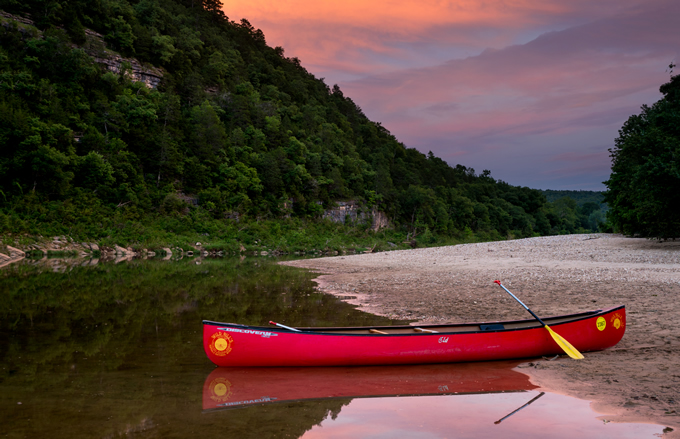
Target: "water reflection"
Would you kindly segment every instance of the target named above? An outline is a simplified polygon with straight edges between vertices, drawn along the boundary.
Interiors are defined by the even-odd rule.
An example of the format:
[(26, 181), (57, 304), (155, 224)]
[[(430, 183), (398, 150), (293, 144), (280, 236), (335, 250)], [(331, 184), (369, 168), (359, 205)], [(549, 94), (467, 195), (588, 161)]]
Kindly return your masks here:
[(589, 407), (589, 402), (561, 395), (537, 391), (527, 376), (513, 369), (519, 362), (486, 362), (442, 365), (303, 368), (218, 368), (209, 374), (203, 385), (203, 413), (213, 422), (224, 425), (229, 437), (257, 437), (242, 421), (244, 415), (248, 419), (276, 419), (280, 421), (286, 416), (305, 417), (313, 423), (308, 430), (300, 433), (301, 438), (468, 438), (491, 437), (514, 438), (562, 438), (587, 437), (646, 438), (660, 437), (663, 426), (644, 424), (616, 424), (599, 420)]
[(334, 418), (329, 417), (301, 436), (305, 439), (366, 438), (451, 438), (462, 439), (493, 438), (516, 439), (539, 438), (563, 439), (582, 438), (608, 438), (627, 439), (656, 438), (661, 436), (664, 427), (658, 425), (606, 423), (596, 418), (588, 402), (556, 394), (546, 393), (530, 405), (496, 425), (496, 420), (520, 407), (539, 394), (536, 390), (518, 393), (476, 394), (367, 399), (355, 399), (343, 407)]
[[(189, 437), (197, 432), (218, 434), (224, 431), (201, 417), (201, 389), (206, 376), (213, 368), (202, 348), (202, 319), (242, 322), (262, 326), (272, 319), (295, 325), (312, 324), (320, 326), (393, 324), (391, 320), (362, 313), (330, 296), (316, 292), (309, 273), (277, 265), (264, 258), (226, 259), (182, 260), (133, 260), (123, 264), (101, 263), (94, 266), (54, 261), (67, 269), (52, 270), (56, 265), (21, 261), (0, 270), (0, 437), (118, 437), (134, 433), (138, 437)], [(337, 409), (339, 403), (332, 402), (320, 408), (304, 408), (298, 417), (293, 412), (272, 414), (271, 419), (278, 419), (277, 431), (297, 437), (323, 418), (323, 414)]]
[(217, 368), (206, 378), (203, 388), (203, 409), (207, 411), (218, 409), (231, 409), (256, 404), (266, 404), (316, 399), (349, 397), (356, 398), (415, 395), (444, 395), (470, 393), (493, 393), (526, 391), (537, 387), (529, 382), (528, 376), (512, 369), (520, 362), (489, 362), (477, 363), (395, 366), (343, 367), (242, 368)]

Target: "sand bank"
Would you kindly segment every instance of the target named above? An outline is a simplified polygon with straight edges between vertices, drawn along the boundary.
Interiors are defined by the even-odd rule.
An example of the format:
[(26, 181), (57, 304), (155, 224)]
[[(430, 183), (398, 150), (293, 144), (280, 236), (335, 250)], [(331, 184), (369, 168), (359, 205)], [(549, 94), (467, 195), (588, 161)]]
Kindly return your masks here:
[(593, 401), (593, 407), (609, 421), (652, 422), (674, 428), (667, 438), (680, 437), (680, 242), (661, 242), (603, 234), (591, 234), (533, 238), (518, 240), (292, 261), (284, 264), (320, 271), (319, 289), (340, 296), (366, 312), (422, 322), (462, 322), (526, 318), (530, 315), (492, 281), (498, 278), (540, 316), (564, 314), (624, 304), (627, 308), (628, 326), (623, 340), (612, 350), (586, 354), (586, 360), (576, 361), (563, 356), (553, 361), (540, 360), (522, 364), (521, 371), (530, 375), (535, 383), (549, 390)]

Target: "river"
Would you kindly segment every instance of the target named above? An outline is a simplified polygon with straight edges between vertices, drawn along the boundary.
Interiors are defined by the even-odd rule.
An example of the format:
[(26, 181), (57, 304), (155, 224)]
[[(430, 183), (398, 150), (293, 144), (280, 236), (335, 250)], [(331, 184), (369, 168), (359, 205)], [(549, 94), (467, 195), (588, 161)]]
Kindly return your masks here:
[(532, 437), (532, 421), (537, 428), (551, 422), (559, 430), (560, 422), (573, 429), (573, 416), (564, 416), (566, 406), (587, 414), (586, 432), (602, 429), (619, 437), (652, 437), (663, 430), (659, 425), (629, 424), (610, 425), (588, 409), (587, 403), (558, 395), (541, 394), (525, 375), (513, 369), (518, 363), (498, 362), (483, 364), (364, 368), (256, 369), (216, 369), (203, 352), (201, 336), (202, 319), (258, 325), (274, 320), (292, 326), (380, 325), (402, 323), (361, 312), (334, 297), (314, 290), (313, 273), (276, 264), (272, 257), (216, 259), (134, 260), (117, 264), (86, 260), (24, 260), (0, 269), (0, 437), (15, 438), (133, 437), (156, 438), (218, 437), (222, 438), (379, 437), (482, 437), (486, 434), (501, 434), (507, 437)]

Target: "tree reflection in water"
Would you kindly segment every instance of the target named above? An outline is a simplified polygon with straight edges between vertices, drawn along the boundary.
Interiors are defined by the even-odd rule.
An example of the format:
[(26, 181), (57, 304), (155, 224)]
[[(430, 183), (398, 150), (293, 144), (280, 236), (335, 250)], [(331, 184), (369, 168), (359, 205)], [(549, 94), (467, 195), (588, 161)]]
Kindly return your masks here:
[(347, 400), (289, 404), (257, 411), (246, 410), (229, 419), (228, 426), (201, 415), (202, 383), (214, 367), (204, 355), (201, 337), (202, 319), (264, 325), (271, 319), (294, 325), (334, 326), (339, 325), (375, 325), (392, 324), (390, 320), (361, 312), (329, 295), (315, 292), (311, 273), (276, 264), (265, 258), (172, 261), (136, 260), (121, 264), (62, 264), (63, 269), (55, 271), (26, 261), (5, 267), (0, 273), (0, 437), (118, 437), (132, 434), (136, 437), (185, 437), (199, 433), (249, 437), (297, 437), (329, 415), (337, 414)]

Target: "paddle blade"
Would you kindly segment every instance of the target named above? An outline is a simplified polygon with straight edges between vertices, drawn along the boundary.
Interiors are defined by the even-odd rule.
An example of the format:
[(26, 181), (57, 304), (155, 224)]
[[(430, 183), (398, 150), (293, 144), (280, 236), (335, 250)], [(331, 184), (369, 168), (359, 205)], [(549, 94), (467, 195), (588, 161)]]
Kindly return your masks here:
[(584, 359), (584, 356), (574, 347), (567, 341), (562, 337), (551, 329), (547, 324), (545, 327), (549, 332), (555, 341), (564, 351), (568, 356), (574, 359)]

